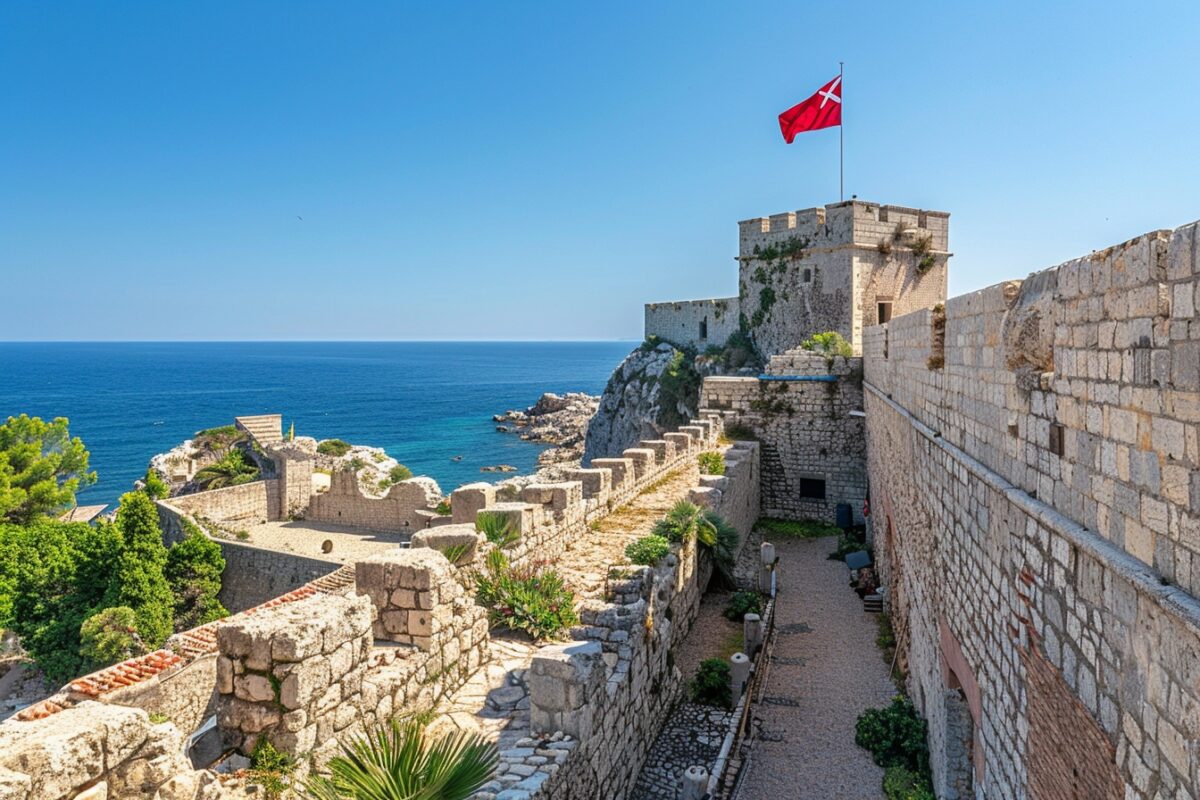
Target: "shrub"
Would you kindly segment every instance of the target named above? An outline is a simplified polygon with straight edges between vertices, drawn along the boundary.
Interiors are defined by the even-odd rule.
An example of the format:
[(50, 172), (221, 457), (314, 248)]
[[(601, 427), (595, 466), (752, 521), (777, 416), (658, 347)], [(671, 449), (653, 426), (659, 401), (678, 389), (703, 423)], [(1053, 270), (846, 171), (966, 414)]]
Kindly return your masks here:
[(366, 467), (366, 461), (362, 458), (355, 455), (348, 463), (348, 467), (350, 471), (357, 473)]
[(833, 331), (814, 334), (803, 341), (800, 346), (805, 350), (818, 352), (824, 355), (827, 365), (831, 366), (835, 357), (840, 356), (848, 358), (853, 356), (853, 348), (840, 333)]
[(711, 658), (702, 661), (691, 684), (691, 696), (693, 701), (725, 708), (731, 708), (730, 666), (725, 660), (718, 658)]
[(343, 456), (350, 451), (352, 446), (348, 443), (339, 439), (328, 439), (319, 443), (317, 447), (317, 452), (321, 454), (337, 457)]
[(169, 487), (156, 470), (149, 468), (146, 473), (143, 480), (144, 491), (153, 499), (165, 499), (169, 494)]
[(221, 588), (221, 577), (226, 565), (220, 546), (206, 536), (192, 524), (184, 521), (185, 536), (168, 549), (164, 574), (174, 594), (175, 630), (186, 630), (228, 616), (228, 612), (218, 600), (218, 594)]
[(665, 538), (670, 542), (681, 543), (695, 536), (702, 517), (702, 510), (695, 505), (685, 500), (680, 500), (673, 506), (663, 518), (656, 522), (653, 530), (654, 534)]
[(840, 528), (830, 523), (818, 520), (801, 520), (797, 521), (766, 518), (760, 518), (754, 526), (762, 533), (771, 535), (804, 538), (820, 538), (828, 536), (839, 536), (843, 533)]
[(447, 498), (440, 501), (435, 508), (435, 513), (441, 516), (450, 516), (452, 513), (451, 501)]
[(701, 474), (721, 476), (725, 474), (726, 467), (724, 457), (722, 453), (714, 451), (700, 453), (697, 458)]
[(887, 800), (936, 800), (929, 778), (902, 767), (891, 767), (886, 770), (883, 781), (883, 790)]
[(855, 740), (856, 744), (871, 753), (875, 763), (884, 768), (903, 767), (922, 776), (929, 773), (929, 757), (926, 740), (927, 725), (917, 713), (910, 700), (902, 695), (896, 695), (888, 707), (868, 710), (857, 718)]
[(119, 606), (100, 611), (83, 622), (80, 631), (80, 654), (88, 669), (99, 669), (144, 653), (146, 649), (137, 633), (137, 621), (133, 610), (125, 606)]
[(658, 535), (651, 534), (640, 538), (635, 541), (629, 543), (625, 549), (625, 556), (634, 564), (649, 566), (654, 566), (669, 553), (669, 543), (667, 539)]
[(343, 755), (334, 757), (328, 764), (329, 777), (314, 776), (305, 784), (309, 794), (318, 800), (379, 800), (383, 798), (435, 798), (439, 800), (466, 800), (491, 779), (499, 760), (497, 747), (478, 734), (458, 732), (437, 740), (429, 740), (420, 719), (414, 719), (404, 723), (394, 720), (388, 725), (375, 728), (343, 747)]
[(487, 539), (499, 548), (506, 548), (520, 538), (520, 532), (510, 516), (501, 513), (484, 511), (476, 514), (476, 528), (483, 533)]
[(734, 565), (734, 554), (740, 540), (736, 530), (718, 515), (711, 511), (707, 511), (685, 500), (681, 500), (674, 505), (666, 515), (655, 524), (653, 533), (672, 542), (680, 543), (695, 537), (699, 544), (708, 550), (713, 559), (717, 572), (726, 583), (732, 583), (732, 573)]
[(843, 560), (850, 553), (866, 549), (865, 532), (862, 528), (852, 528), (846, 531), (839, 532), (839, 536), (837, 548), (827, 556), (829, 560)]
[(222, 458), (198, 471), (194, 477), (195, 483), (207, 490), (215, 489), (244, 484), (258, 479), (260, 475), (258, 468), (249, 460), (241, 450), (231, 449)]
[(661, 421), (671, 428), (685, 423), (695, 412), (701, 386), (702, 378), (695, 368), (693, 361), (684, 351), (675, 350), (672, 359), (664, 369), (659, 378), (659, 403), (661, 410)]
[(741, 622), (746, 613), (761, 614), (763, 609), (762, 597), (757, 591), (738, 591), (731, 596), (723, 615), (729, 620)]
[(276, 749), (265, 736), (260, 738), (251, 755), (249, 774), (251, 782), (261, 787), (267, 800), (276, 800), (284, 795), (290, 785), (289, 775), (295, 769), (295, 762), (291, 756)]
[(413, 473), (409, 468), (402, 464), (398, 464), (389, 471), (388, 476), (392, 483), (397, 483), (413, 478)]
[(526, 632), (538, 640), (556, 638), (563, 630), (580, 622), (574, 607), (574, 593), (568, 589), (560, 575), (552, 570), (536, 569), (512, 569), (502, 551), (494, 550), (488, 554), (485, 570), (476, 577), (478, 602), (489, 610), (489, 622), (493, 625)]

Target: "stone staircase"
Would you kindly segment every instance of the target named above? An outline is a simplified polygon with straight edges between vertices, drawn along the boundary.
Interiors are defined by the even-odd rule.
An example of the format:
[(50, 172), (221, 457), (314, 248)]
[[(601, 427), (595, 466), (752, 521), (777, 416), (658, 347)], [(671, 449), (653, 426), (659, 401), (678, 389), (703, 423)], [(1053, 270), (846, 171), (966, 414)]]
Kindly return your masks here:
[(282, 416), (278, 414), (234, 417), (237, 428), (249, 434), (261, 447), (276, 444), (282, 441)]

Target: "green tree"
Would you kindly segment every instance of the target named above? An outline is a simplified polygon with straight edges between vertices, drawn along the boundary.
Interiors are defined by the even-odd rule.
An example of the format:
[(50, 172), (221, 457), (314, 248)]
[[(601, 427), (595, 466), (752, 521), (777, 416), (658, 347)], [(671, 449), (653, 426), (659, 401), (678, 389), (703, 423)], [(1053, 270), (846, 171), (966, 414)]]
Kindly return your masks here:
[(175, 598), (164, 576), (167, 559), (167, 550), (163, 543), (155, 504), (144, 492), (129, 492), (122, 497), (115, 524), (122, 536), (124, 544), (109, 586), (105, 606), (129, 606), (137, 617), (137, 629), (146, 645), (151, 648), (159, 647), (172, 632)]
[(247, 459), (243, 452), (234, 448), (224, 455), (221, 459), (198, 471), (194, 477), (196, 483), (206, 489), (214, 489), (243, 484), (256, 480), (259, 476), (259, 471), (255, 465)]
[(390, 725), (373, 730), (344, 748), (344, 755), (333, 758), (328, 765), (330, 777), (313, 776), (307, 784), (308, 791), (320, 800), (465, 800), (490, 780), (498, 762), (497, 747), (478, 734), (460, 732), (430, 741), (421, 725), (415, 721), (402, 724), (393, 720)]
[(144, 490), (152, 499), (165, 499), (169, 494), (169, 487), (156, 470), (149, 468), (143, 480)]
[(70, 438), (67, 418), (59, 417), (48, 423), (39, 418), (23, 414), (18, 417), (10, 417), (0, 428), (0, 519), (24, 525), (41, 517), (61, 512), (74, 505), (76, 491), (95, 482), (97, 474), (88, 471), (89, 455), (80, 438)]
[(105, 609), (87, 618), (80, 628), (80, 655), (89, 670), (99, 669), (144, 653), (146, 649), (137, 631), (137, 617), (130, 607), (121, 606)]
[(185, 521), (185, 537), (168, 549), (165, 576), (174, 594), (175, 630), (186, 630), (227, 616), (228, 612), (218, 600), (221, 583), (221, 576), (226, 565), (220, 546), (206, 536), (192, 524)]
[(28, 526), (0, 525), (0, 627), (10, 628), (20, 636), (22, 645), (51, 680), (64, 681), (78, 675), (84, 665), (79, 654), (81, 623), (100, 608), (123, 546), (121, 537), (115, 526), (105, 523), (94, 528), (82, 523), (66, 523), (45, 520)]

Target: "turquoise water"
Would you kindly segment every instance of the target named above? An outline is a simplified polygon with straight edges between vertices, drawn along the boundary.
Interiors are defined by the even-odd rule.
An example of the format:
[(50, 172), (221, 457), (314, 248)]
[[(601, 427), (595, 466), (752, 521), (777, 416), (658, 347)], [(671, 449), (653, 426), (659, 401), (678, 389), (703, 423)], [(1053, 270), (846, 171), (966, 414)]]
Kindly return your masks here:
[(235, 415), (282, 413), (285, 429), (294, 422), (297, 435), (345, 439), (351, 443), (378, 446), (419, 474), (432, 476), (447, 491), (470, 481), (497, 478), (480, 473), (482, 466), (508, 463), (530, 472), (542, 447), (496, 431), (491, 415), (532, 404), (542, 392), (582, 391), (598, 394), (619, 362), (635, 344), (631, 342), (258, 342), (250, 343), (0, 343), (0, 417), (23, 413), (44, 417), (66, 416), (91, 453), (91, 465), (99, 474), (98, 483), (80, 493), (79, 503), (112, 503), (144, 473), (151, 455), (167, 450), (200, 429), (231, 423)]

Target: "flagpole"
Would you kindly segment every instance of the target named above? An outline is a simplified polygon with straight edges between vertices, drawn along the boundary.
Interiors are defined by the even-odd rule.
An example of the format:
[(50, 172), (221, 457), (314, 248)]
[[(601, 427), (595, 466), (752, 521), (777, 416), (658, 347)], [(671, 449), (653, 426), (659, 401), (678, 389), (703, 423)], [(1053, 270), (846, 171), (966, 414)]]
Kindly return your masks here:
[[(842, 121), (839, 127), (839, 202), (844, 201), (844, 81), (839, 80), (839, 87), (842, 99)], [(842, 78), (844, 70), (844, 62), (839, 61), (839, 78)]]

